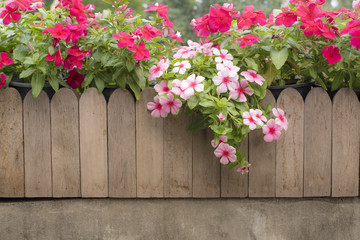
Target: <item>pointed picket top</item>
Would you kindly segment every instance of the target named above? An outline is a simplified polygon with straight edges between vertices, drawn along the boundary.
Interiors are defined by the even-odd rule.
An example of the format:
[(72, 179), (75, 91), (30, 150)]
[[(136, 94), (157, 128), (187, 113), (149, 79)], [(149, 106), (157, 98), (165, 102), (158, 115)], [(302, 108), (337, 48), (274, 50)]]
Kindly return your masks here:
[(282, 132), (282, 134), (276, 144), (276, 197), (303, 197), (303, 146), (304, 110), (304, 102), (302, 97), (296, 89), (288, 88), (281, 92), (277, 102), (277, 107), (283, 109), (288, 121), (288, 129)]
[(332, 144), (332, 197), (341, 197), (358, 196), (359, 192), (359, 136), (360, 128), (359, 124), (360, 112), (360, 104), (355, 93), (349, 89), (340, 89), (335, 96), (333, 101)]

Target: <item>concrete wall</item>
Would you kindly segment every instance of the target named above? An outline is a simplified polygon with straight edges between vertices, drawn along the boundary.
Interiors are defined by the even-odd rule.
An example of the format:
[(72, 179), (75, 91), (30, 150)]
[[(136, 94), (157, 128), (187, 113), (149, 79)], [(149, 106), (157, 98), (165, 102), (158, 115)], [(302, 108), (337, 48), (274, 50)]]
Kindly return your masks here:
[(334, 199), (327, 199), (316, 199), (229, 199), (211, 200), (189, 199), (146, 199), (128, 200), (106, 199), (39, 200), (0, 200), (0, 240), (33, 239), (37, 240), (62, 239), (124, 239), (128, 240), (143, 239), (194, 239), (198, 240), (207, 239), (274, 239), (278, 240), (287, 239), (295, 240), (300, 239), (317, 239), (321, 240), (342, 239), (360, 239), (360, 198)]

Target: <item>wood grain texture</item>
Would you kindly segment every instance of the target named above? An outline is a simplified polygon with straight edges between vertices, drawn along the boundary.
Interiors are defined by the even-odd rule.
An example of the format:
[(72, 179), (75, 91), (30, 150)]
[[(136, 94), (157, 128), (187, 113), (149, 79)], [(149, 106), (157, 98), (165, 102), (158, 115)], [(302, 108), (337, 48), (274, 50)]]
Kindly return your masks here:
[(178, 197), (192, 197), (192, 133), (187, 129), (191, 121), (191, 117), (186, 115), (184, 111), (179, 117), (175, 118), (170, 116), (164, 120), (164, 181), (165, 197), (171, 198)]
[[(251, 166), (249, 170), (249, 197), (275, 197), (275, 168), (276, 146), (276, 141), (269, 143), (264, 141), (263, 133), (261, 129), (257, 130), (251, 131), (249, 135), (249, 162)], [(276, 107), (276, 102), (271, 92), (267, 90), (266, 96), (261, 105), (265, 108), (269, 102), (273, 108)]]
[(24, 150), (25, 172), (25, 197), (52, 197), (52, 178), (51, 155), (50, 119), (50, 104), (48, 96), (43, 90), (36, 100), (33, 97), (31, 91), (29, 91), (24, 100), (23, 110), (24, 112)]
[(333, 102), (333, 114), (332, 137), (332, 197), (343, 197), (358, 196), (359, 192), (359, 121), (360, 113), (359, 115), (360, 108), (358, 99), (354, 92), (347, 89), (341, 89), (335, 96)]
[(81, 170), (81, 185), (82, 197), (108, 197), (108, 172), (107, 149), (107, 111), (106, 102), (104, 96), (98, 92), (98, 90), (94, 88), (89, 88), (81, 96), (79, 105), (80, 123), (80, 148)]
[(132, 95), (128, 92), (126, 92), (121, 89), (116, 89), (112, 94), (109, 100), (108, 107), (108, 144), (109, 166), (109, 196), (115, 198), (136, 198), (136, 157), (135, 122), (136, 118), (135, 113), (135, 101)]
[(23, 110), (21, 97), (17, 90), (13, 88), (6, 88), (0, 94), (0, 168), (0, 197), (8, 198), (24, 197), (24, 166), (23, 143)]
[(79, 105), (78, 98), (71, 89), (62, 88), (54, 95), (51, 101), (51, 129), (52, 151), (52, 163), (53, 185), (53, 197), (57, 198), (64, 197), (80, 197), (80, 164), (79, 131)]
[(210, 143), (213, 138), (213, 135), (209, 129), (198, 131), (193, 132), (193, 198), (220, 198), (220, 161), (214, 154), (214, 150)]
[(147, 103), (154, 100), (155, 90), (150, 88), (143, 91), (140, 99), (136, 104), (136, 138), (137, 160), (137, 197), (143, 198), (147, 198), (151, 197), (156, 198), (160, 198), (164, 196), (163, 171), (163, 118), (153, 118), (147, 110)]
[(331, 135), (332, 113), (332, 102), (326, 91), (318, 87), (311, 90), (307, 96), (305, 101), (304, 134), (304, 197), (330, 196), (331, 188)]
[[(242, 174), (236, 171), (237, 168), (230, 169), (228, 166), (223, 167), (222, 165), (221, 170), (221, 197), (224, 198), (243, 198), (248, 197), (248, 191), (249, 175), (245, 173), (246, 174)], [(243, 141), (240, 148), (240, 152), (245, 152), (245, 160), (248, 161), (249, 153), (248, 149), (249, 145), (249, 139), (247, 136)]]
[(283, 131), (281, 136), (277, 142), (276, 147), (276, 197), (303, 197), (303, 136), (304, 114), (304, 103), (300, 94), (294, 88), (287, 88), (281, 92), (277, 102), (277, 107), (283, 109), (288, 120), (288, 127), (287, 131)]

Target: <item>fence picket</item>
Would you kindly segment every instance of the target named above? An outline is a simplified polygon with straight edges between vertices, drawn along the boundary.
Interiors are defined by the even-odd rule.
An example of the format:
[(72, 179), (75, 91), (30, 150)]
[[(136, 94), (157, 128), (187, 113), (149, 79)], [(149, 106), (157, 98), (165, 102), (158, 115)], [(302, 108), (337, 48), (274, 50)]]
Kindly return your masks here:
[(23, 110), (24, 112), (24, 150), (25, 172), (25, 197), (52, 197), (51, 151), (50, 118), (50, 103), (49, 98), (44, 91), (41, 92), (37, 99), (34, 99), (30, 90), (24, 100)]
[(80, 144), (81, 176), (81, 189), (82, 197), (108, 197), (108, 177), (107, 144), (107, 139), (106, 102), (104, 96), (98, 92), (98, 90), (94, 88), (88, 88), (82, 95), (79, 102)]
[[(243, 198), (248, 197), (248, 188), (249, 178), (248, 174), (242, 174), (236, 171), (236, 168), (232, 169), (231, 169), (227, 166), (225, 167), (221, 167), (221, 197), (224, 198)], [(243, 141), (241, 145), (240, 152), (244, 151), (245, 153), (245, 160), (248, 161), (248, 157), (249, 155), (248, 153), (249, 139), (247, 136)]]
[[(276, 141), (268, 143), (264, 141), (262, 130), (251, 131), (249, 135), (249, 162), (251, 165), (249, 172), (249, 197), (275, 197), (275, 165)], [(276, 107), (276, 102), (271, 92), (267, 90), (266, 96), (261, 105), (265, 108), (269, 102), (273, 108)]]
[(74, 92), (70, 89), (62, 88), (54, 95), (51, 101), (51, 130), (52, 152), (52, 165), (53, 187), (53, 197), (61, 198), (62, 197), (80, 197), (80, 170), (79, 135), (79, 106), (78, 99)]
[(136, 154), (135, 143), (136, 145), (135, 136), (135, 102), (133, 97), (131, 94), (120, 89), (116, 89), (111, 96), (108, 105), (108, 144), (109, 166), (109, 196), (116, 198), (132, 198), (136, 197)]
[(192, 197), (192, 133), (187, 128), (192, 119), (183, 112), (179, 117), (175, 118), (170, 116), (164, 120), (164, 179), (165, 197), (173, 198), (176, 197)]
[(330, 196), (331, 184), (331, 141), (332, 103), (326, 91), (321, 88), (313, 88), (306, 97), (305, 104), (304, 137), (304, 197)]
[(333, 102), (332, 145), (332, 197), (341, 197), (358, 196), (359, 192), (359, 126), (360, 108), (358, 99), (354, 92), (347, 89), (341, 89), (335, 96)]
[(23, 143), (23, 112), (22, 101), (20, 96), (16, 89), (12, 88), (7, 88), (0, 93), (0, 171), (0, 197), (12, 197), (10, 198), (19, 197), (24, 197), (24, 166)]
[(137, 160), (137, 196), (142, 198), (151, 197), (157, 197), (159, 198), (164, 196), (163, 171), (163, 118), (153, 118), (147, 110), (147, 103), (154, 100), (155, 92), (153, 89), (147, 89), (142, 92), (141, 99), (136, 104), (136, 138)]
[(281, 92), (277, 102), (277, 107), (283, 109), (288, 120), (288, 130), (282, 134), (276, 145), (276, 197), (303, 197), (303, 135), (304, 113), (304, 102), (300, 94), (294, 88), (287, 88)]

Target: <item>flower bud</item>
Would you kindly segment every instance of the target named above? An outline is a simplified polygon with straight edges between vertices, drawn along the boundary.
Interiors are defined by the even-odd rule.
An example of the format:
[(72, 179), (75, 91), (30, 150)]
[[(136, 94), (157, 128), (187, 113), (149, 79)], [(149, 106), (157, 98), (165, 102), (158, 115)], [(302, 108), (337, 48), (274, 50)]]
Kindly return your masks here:
[(126, 9), (124, 13), (125, 14), (125, 18), (126, 17), (132, 16), (131, 15), (133, 11), (131, 8), (127, 8), (129, 9)]
[(98, 12), (94, 14), (95, 16), (95, 18), (102, 18), (103, 17), (103, 13), (99, 12)]
[(31, 51), (34, 51), (34, 47), (32, 45), (30, 41), (28, 44), (28, 45)]
[(129, 5), (126, 4), (121, 5), (118, 9), (120, 11), (124, 11), (127, 7)]
[(352, 4), (353, 9), (358, 12), (360, 11), (360, 0), (354, 0)]

